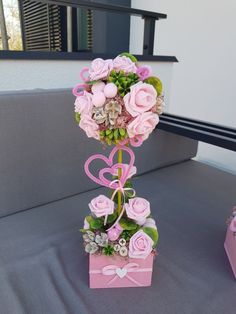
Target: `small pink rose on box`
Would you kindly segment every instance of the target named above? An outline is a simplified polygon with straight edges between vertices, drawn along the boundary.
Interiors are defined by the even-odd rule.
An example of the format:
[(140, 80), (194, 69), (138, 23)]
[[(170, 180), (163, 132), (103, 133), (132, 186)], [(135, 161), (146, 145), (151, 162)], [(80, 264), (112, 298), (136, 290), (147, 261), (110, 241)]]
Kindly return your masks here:
[(77, 112), (81, 114), (86, 114), (90, 116), (92, 115), (92, 106), (93, 108), (92, 99), (92, 95), (86, 91), (84, 91), (82, 95), (77, 97), (75, 101), (75, 112)]
[(97, 139), (99, 139), (99, 128), (97, 124), (89, 115), (85, 114), (84, 113), (81, 117), (80, 123), (79, 124), (80, 128), (84, 130), (85, 131), (87, 136), (90, 137)]
[(111, 241), (116, 241), (119, 237), (122, 232), (122, 230), (117, 229), (119, 228), (114, 227), (107, 232), (108, 236), (108, 239)]
[(130, 238), (129, 247), (129, 257), (132, 258), (140, 258), (144, 259), (152, 252), (154, 243), (153, 240), (143, 231), (141, 230), (137, 232)]
[(111, 59), (104, 60), (100, 58), (97, 58), (93, 60), (91, 64), (91, 69), (90, 67), (89, 72), (90, 80), (97, 80), (106, 78), (110, 73), (113, 68), (113, 63)]
[(156, 103), (157, 97), (157, 92), (155, 88), (151, 85), (146, 83), (138, 82), (130, 87), (130, 92), (125, 95), (124, 98), (125, 107), (127, 111), (131, 114), (131, 116), (135, 117), (146, 111), (150, 110)]
[(116, 71), (121, 71), (121, 70), (125, 72), (126, 73), (133, 72), (135, 73), (137, 69), (137, 68), (134, 62), (129, 58), (125, 56), (117, 56), (113, 61), (113, 66)]
[(129, 203), (126, 203), (125, 206), (126, 213), (129, 218), (135, 220), (138, 224), (142, 225), (145, 223), (146, 219), (150, 214), (150, 203), (145, 199), (140, 197), (137, 197), (129, 199)]
[(159, 118), (157, 114), (150, 112), (146, 112), (136, 117), (133, 121), (128, 124), (127, 129), (128, 134), (130, 138), (133, 138), (137, 136), (138, 135), (142, 137), (142, 141), (143, 140), (147, 139), (152, 132), (155, 128), (159, 121)]
[(137, 74), (141, 80), (144, 80), (150, 76), (151, 76), (152, 72), (151, 67), (146, 65), (144, 65), (140, 67), (139, 66), (136, 72)]
[(110, 199), (107, 197), (103, 195), (99, 195), (99, 196), (91, 200), (89, 207), (91, 211), (96, 217), (100, 217), (108, 215), (113, 214), (114, 210), (114, 202)]

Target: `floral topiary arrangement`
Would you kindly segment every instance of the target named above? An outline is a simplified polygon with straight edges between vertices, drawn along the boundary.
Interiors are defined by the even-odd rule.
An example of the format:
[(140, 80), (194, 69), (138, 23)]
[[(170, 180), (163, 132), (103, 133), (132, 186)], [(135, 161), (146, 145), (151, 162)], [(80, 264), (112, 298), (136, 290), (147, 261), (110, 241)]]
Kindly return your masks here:
[(150, 134), (155, 128), (159, 121), (159, 115), (163, 112), (163, 103), (162, 84), (159, 78), (152, 76), (150, 66), (140, 66), (134, 56), (128, 53), (124, 53), (113, 59), (104, 60), (100, 58), (93, 60), (90, 68), (82, 69), (81, 76), (83, 83), (78, 85), (73, 89), (73, 93), (76, 97), (75, 106), (75, 114), (76, 120), (80, 127), (85, 131), (87, 136), (101, 141), (109, 145), (113, 144), (128, 143), (142, 142), (147, 139)]
[[(75, 117), (77, 122), (87, 135), (108, 145), (115, 145), (108, 157), (98, 154), (92, 156), (85, 162), (85, 171), (89, 178), (100, 185), (107, 187), (111, 190), (111, 196), (100, 195), (92, 199), (89, 204), (90, 214), (85, 217), (84, 225), (82, 229), (85, 251), (90, 254), (90, 287), (146, 286), (151, 284), (152, 262), (158, 240), (158, 233), (155, 221), (152, 217), (149, 200), (137, 196), (130, 179), (138, 171), (134, 165), (135, 157), (130, 146), (140, 146), (149, 136), (159, 122), (159, 116), (162, 112), (164, 104), (163, 100), (162, 85), (160, 79), (152, 75), (150, 66), (140, 66), (136, 58), (128, 53), (122, 53), (113, 60), (104, 60), (100, 58), (93, 60), (89, 68), (84, 68), (80, 74), (83, 83), (75, 86), (72, 93), (76, 96), (75, 105)], [(105, 163), (105, 167), (101, 169), (95, 175), (90, 169), (95, 160), (101, 160)], [(128, 164), (123, 163), (123, 153), (127, 154), (129, 160)], [(106, 280), (109, 275), (116, 276), (109, 281)], [(127, 272), (134, 272), (133, 278)], [(113, 161), (117, 155), (118, 162)], [(113, 263), (107, 266), (108, 261)]]

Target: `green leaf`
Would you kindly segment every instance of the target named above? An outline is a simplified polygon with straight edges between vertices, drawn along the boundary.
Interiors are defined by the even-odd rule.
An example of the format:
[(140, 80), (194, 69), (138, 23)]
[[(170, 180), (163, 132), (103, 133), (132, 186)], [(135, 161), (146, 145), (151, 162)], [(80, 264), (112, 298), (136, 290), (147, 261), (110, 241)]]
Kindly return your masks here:
[(81, 117), (80, 113), (76, 112), (75, 113), (75, 119), (77, 123), (79, 123), (81, 119)]
[(81, 231), (79, 232), (85, 233), (89, 230), (88, 229), (84, 229), (82, 228), (78, 230)]
[(148, 77), (148, 78), (144, 80), (144, 82), (150, 84), (156, 89), (158, 96), (162, 94), (162, 84), (161, 80), (157, 77), (151, 76), (153, 77)]
[(112, 223), (116, 220), (118, 216), (117, 212), (112, 213), (114, 214), (109, 215), (108, 214), (107, 223), (111, 224)]
[(115, 129), (113, 135), (114, 133), (114, 138), (117, 140), (119, 137), (119, 130), (117, 129)]
[(137, 228), (138, 226), (135, 222), (127, 218), (121, 218), (119, 222), (120, 226), (125, 230), (133, 230)]
[(86, 84), (91, 85), (92, 85), (98, 82), (97, 80), (93, 80), (93, 81), (86, 82)]
[(91, 216), (86, 216), (86, 220), (87, 220), (89, 224), (91, 229), (99, 229), (103, 227), (103, 223), (101, 219), (99, 218), (94, 218)]
[(125, 136), (126, 132), (125, 129), (121, 128), (119, 128), (119, 132), (121, 136)]
[(112, 132), (108, 135), (109, 139), (113, 139), (113, 133)]
[(135, 62), (136, 63), (138, 61), (136, 57), (135, 57), (131, 54), (127, 52), (124, 52), (119, 55), (121, 56), (125, 56), (131, 59), (131, 61)]
[(142, 228), (145, 233), (154, 241), (154, 244), (153, 246), (154, 248), (157, 244), (159, 236), (157, 229), (152, 228), (148, 227), (144, 227)]
[(113, 132), (111, 131), (113, 130), (108, 129), (106, 131), (105, 129), (105, 134), (108, 135)]

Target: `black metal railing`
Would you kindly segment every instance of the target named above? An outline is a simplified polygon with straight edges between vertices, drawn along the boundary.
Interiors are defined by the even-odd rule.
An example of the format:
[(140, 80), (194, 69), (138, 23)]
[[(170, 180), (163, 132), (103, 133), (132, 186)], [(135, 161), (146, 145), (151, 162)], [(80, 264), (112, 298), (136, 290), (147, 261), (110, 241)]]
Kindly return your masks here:
[(160, 123), (158, 124), (158, 128), (163, 130), (184, 136), (220, 147), (234, 151), (236, 151), (236, 129), (198, 120), (179, 116), (172, 114), (164, 113), (160, 118)]
[[(156, 21), (167, 18), (166, 14), (149, 11), (116, 5), (107, 4), (82, 0), (31, 0), (35, 3), (51, 5), (56, 5), (62, 7), (68, 7), (101, 11), (111, 13), (121, 14), (131, 16), (138, 16), (144, 19), (143, 51), (142, 55), (138, 55), (138, 59), (142, 60), (151, 61), (156, 61), (177, 62), (178, 60), (173, 56), (165, 56), (153, 55), (155, 32)], [(0, 58), (5, 59), (75, 59), (79, 60), (86, 59), (92, 59), (99, 56), (96, 55), (102, 55), (106, 58), (108, 54), (105, 52), (104, 54), (100, 54), (89, 51), (87, 52), (80, 51), (72, 52), (68, 53), (64, 51), (56, 52), (58, 51), (34, 51), (34, 52), (25, 50), (27, 51), (0, 51)], [(115, 54), (111, 56), (111, 52), (109, 57), (114, 57)], [(121, 51), (117, 51), (118, 54)]]
[(61, 6), (69, 6), (77, 8), (84, 8), (88, 9), (105, 11), (113, 13), (117, 13), (133, 15), (142, 17), (144, 20), (144, 27), (143, 50), (143, 55), (153, 55), (154, 40), (155, 32), (155, 24), (156, 20), (162, 19), (166, 19), (167, 15), (162, 13), (158, 13), (149, 11), (126, 7), (119, 6), (94, 2), (87, 1), (83, 0), (34, 0), (34, 1), (43, 3), (60, 5)]

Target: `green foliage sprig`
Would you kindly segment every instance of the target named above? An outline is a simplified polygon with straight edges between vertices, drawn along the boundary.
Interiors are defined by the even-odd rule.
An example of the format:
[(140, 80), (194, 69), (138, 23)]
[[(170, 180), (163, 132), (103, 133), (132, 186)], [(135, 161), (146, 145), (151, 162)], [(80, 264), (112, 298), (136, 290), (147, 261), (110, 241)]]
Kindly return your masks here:
[(139, 78), (137, 74), (132, 72), (131, 72), (127, 74), (123, 71), (115, 72), (117, 71), (113, 70), (108, 78), (108, 82), (112, 82), (113, 83), (117, 86), (118, 90), (118, 94), (119, 93), (121, 97), (123, 97), (130, 91), (130, 87), (135, 84), (139, 81)]

